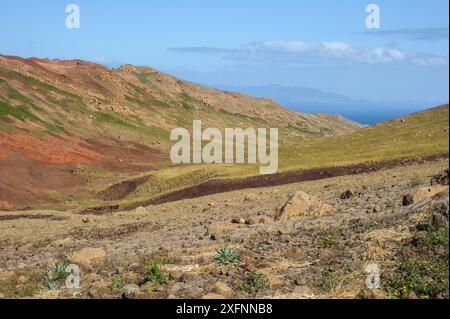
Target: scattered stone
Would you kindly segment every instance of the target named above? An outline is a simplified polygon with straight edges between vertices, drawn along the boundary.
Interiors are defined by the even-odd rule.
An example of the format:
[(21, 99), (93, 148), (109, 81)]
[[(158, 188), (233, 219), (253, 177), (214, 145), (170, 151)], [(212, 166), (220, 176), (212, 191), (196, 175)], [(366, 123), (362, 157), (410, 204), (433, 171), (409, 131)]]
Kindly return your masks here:
[(90, 288), (89, 289), (87, 293), (87, 297), (91, 299), (101, 299), (102, 297), (102, 296), (96, 288), (92, 287)]
[(22, 275), (17, 278), (17, 282), (20, 284), (25, 284), (27, 282), (27, 278), (24, 276)]
[(439, 202), (434, 205), (433, 210), (434, 213), (439, 214), (445, 216), (448, 220), (449, 216), (449, 205), (445, 202)]
[(228, 221), (219, 221), (211, 224), (207, 227), (207, 232), (209, 235), (211, 240), (219, 240), (223, 239), (224, 235), (229, 233), (230, 231), (231, 230), (236, 228), (235, 224), (231, 223)]
[(169, 277), (171, 280), (178, 281), (182, 281), (183, 279), (183, 274), (184, 276), (183, 272), (179, 271), (172, 271), (169, 273)]
[(284, 253), (284, 257), (287, 258), (296, 258), (300, 257), (302, 252), (301, 249), (297, 248), (298, 247), (294, 247), (289, 249)]
[(139, 207), (134, 211), (138, 214), (147, 214), (148, 212), (149, 211), (145, 208), (143, 207)]
[(179, 283), (176, 283), (170, 288), (169, 293), (171, 294), (175, 294), (181, 290), (183, 286), (182, 287), (182, 283), (178, 282)]
[(431, 220), (432, 226), (437, 227), (444, 227), (448, 224), (448, 220), (446, 219), (444, 215), (434, 213), (432, 216)]
[(85, 223), (89, 223), (94, 222), (96, 221), (96, 217), (94, 216), (85, 216), (82, 218), (82, 222)]
[(412, 299), (416, 300), (419, 299), (415, 292), (414, 291), (410, 291), (408, 295), (407, 299)]
[(233, 294), (233, 289), (231, 288), (226, 284), (222, 282), (217, 282), (213, 287), (212, 292), (218, 295), (225, 296), (223, 297), (230, 298)]
[(432, 186), (437, 185), (449, 185), (449, 170), (447, 169), (442, 173), (435, 176), (431, 179), (431, 184)]
[(305, 285), (305, 281), (303, 276), (300, 275), (298, 276), (294, 279), (294, 284), (297, 286), (301, 286)]
[(362, 299), (387, 299), (387, 294), (383, 291), (379, 289), (374, 289), (364, 288), (364, 289), (360, 291), (360, 292), (357, 296), (357, 298)]
[(407, 194), (403, 196), (402, 205), (405, 206), (409, 206), (413, 204), (414, 202), (414, 200), (412, 196), (413, 195)]
[(312, 217), (317, 217), (322, 216), (328, 214), (331, 210), (331, 206), (324, 204), (317, 198), (309, 195), (302, 191), (298, 191), (293, 195), (279, 211), (275, 216), (275, 221), (284, 221), (289, 220), (293, 218)]
[(232, 221), (233, 224), (246, 224), (247, 220), (243, 218), (233, 218)]
[(123, 287), (122, 299), (133, 299), (136, 295), (140, 293), (140, 288), (136, 285), (134, 284), (130, 284)]
[(245, 220), (245, 224), (248, 225), (252, 225), (256, 224), (256, 221), (252, 218), (247, 218), (249, 219)]
[(298, 286), (294, 288), (293, 293), (295, 296), (300, 298), (303, 297), (307, 297), (313, 295), (313, 293), (311, 289), (307, 286), (303, 286), (305, 285), (301, 286)]
[(349, 190), (345, 191), (345, 192), (341, 194), (340, 198), (344, 200), (347, 199), (353, 198), (355, 195), (353, 191)]

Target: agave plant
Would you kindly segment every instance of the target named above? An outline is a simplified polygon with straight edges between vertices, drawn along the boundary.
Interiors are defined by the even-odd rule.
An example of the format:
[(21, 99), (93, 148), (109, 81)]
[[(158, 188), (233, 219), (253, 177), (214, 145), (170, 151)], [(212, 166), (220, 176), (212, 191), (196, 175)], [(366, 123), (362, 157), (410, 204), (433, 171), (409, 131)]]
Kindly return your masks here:
[(215, 257), (214, 255), (214, 260), (217, 264), (224, 265), (231, 265), (235, 264), (239, 262), (239, 255), (237, 251), (234, 249), (226, 246), (217, 250)]
[(58, 289), (61, 284), (70, 274), (67, 270), (69, 263), (67, 260), (61, 260), (49, 266), (44, 273), (41, 280), (41, 283), (44, 289), (53, 290)]

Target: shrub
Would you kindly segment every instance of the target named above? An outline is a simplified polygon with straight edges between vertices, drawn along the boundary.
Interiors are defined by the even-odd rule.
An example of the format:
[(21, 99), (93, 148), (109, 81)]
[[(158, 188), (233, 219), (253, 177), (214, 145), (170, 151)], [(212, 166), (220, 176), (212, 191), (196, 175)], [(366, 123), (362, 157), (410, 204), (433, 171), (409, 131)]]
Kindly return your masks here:
[(123, 288), (125, 284), (123, 278), (121, 276), (117, 275), (116, 275), (111, 278), (111, 281), (109, 285), (109, 288), (114, 289), (119, 289)]
[(156, 284), (159, 285), (166, 284), (167, 282), (167, 278), (160, 266), (157, 262), (153, 261), (148, 261), (144, 264), (142, 280), (141, 281), (141, 285), (148, 283)]
[(440, 227), (429, 225), (423, 235), (415, 242), (414, 246), (417, 251), (415, 256), (404, 255), (402, 259), (396, 263), (395, 268), (385, 275), (382, 282), (390, 296), (394, 298), (406, 298), (410, 292), (414, 292), (419, 298), (424, 299), (436, 298), (440, 296), (448, 296), (449, 284), (448, 272), (449, 268), (449, 229), (448, 224)]
[(337, 243), (334, 239), (330, 238), (323, 238), (320, 243), (320, 247), (323, 248), (329, 248), (333, 247)]
[(270, 286), (270, 282), (269, 278), (265, 274), (253, 271), (249, 275), (244, 281), (237, 281), (235, 284), (236, 289), (243, 291), (247, 293), (257, 293), (264, 290), (269, 288)]

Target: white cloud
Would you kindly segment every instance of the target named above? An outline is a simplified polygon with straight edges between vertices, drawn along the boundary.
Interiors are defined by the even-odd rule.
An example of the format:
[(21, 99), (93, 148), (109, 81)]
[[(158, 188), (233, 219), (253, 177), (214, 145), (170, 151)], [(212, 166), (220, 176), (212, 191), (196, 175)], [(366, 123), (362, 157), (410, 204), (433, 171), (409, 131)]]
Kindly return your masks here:
[(171, 51), (190, 53), (201, 53), (218, 54), (229, 60), (261, 62), (269, 60), (293, 64), (298, 64), (307, 65), (349, 63), (378, 64), (405, 63), (426, 66), (435, 66), (448, 65), (448, 57), (437, 56), (428, 54), (419, 54), (404, 52), (399, 49), (385, 48), (371, 48), (355, 47), (343, 42), (333, 42), (311, 43), (296, 41), (270, 41), (247, 44), (238, 49), (224, 49), (201, 47), (172, 48)]

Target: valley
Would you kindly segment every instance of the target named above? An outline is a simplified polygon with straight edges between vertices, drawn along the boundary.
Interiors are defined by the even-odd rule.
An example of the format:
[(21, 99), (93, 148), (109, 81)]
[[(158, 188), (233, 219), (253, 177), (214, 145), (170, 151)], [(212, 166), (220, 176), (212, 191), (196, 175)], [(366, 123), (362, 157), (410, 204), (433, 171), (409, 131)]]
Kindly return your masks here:
[[(0, 55), (0, 298), (91, 298), (155, 299), (289, 298), (295, 299), (342, 298), (382, 299), (387, 298), (448, 298), (448, 196), (449, 107), (444, 105), (369, 126), (361, 125), (336, 115), (294, 112), (269, 99), (252, 97), (239, 93), (213, 89), (179, 79), (150, 68), (125, 65), (115, 69), (79, 60), (26, 59)], [(223, 133), (228, 128), (278, 128), (278, 172), (260, 176), (260, 163), (216, 164), (173, 163), (170, 159), (172, 129), (185, 128), (190, 141), (194, 120), (201, 120), (204, 128), (212, 127)], [(368, 265), (379, 266), (381, 286), (370, 290), (365, 285)], [(65, 286), (67, 265), (76, 265), (80, 270), (80, 286), (75, 289)]]

